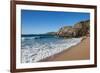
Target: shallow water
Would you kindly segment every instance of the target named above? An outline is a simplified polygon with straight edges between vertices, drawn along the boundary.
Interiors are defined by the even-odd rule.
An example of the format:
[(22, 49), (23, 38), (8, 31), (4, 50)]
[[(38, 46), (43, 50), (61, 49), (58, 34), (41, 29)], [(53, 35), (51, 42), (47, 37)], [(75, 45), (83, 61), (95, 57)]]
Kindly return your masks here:
[(21, 42), (21, 63), (32, 63), (37, 62), (43, 59), (53, 55), (61, 52), (68, 49), (68, 48), (77, 44), (81, 42), (80, 41), (83, 39), (81, 38), (70, 38), (66, 39), (55, 36), (45, 36), (41, 35), (43, 36), (39, 35), (37, 36), (33, 35), (35, 36), (26, 36), (28, 37), (24, 36), (22, 37)]

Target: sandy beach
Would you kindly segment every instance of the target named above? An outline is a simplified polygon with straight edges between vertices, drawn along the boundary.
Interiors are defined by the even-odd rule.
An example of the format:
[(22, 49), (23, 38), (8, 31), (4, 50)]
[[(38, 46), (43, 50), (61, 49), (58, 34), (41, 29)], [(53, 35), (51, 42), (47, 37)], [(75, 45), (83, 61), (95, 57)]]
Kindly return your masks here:
[(75, 60), (85, 60), (90, 58), (90, 38), (85, 36), (84, 38), (83, 36), (83, 40), (78, 44), (69, 48), (69, 49), (57, 54), (52, 56), (40, 61), (40, 62), (51, 61), (62, 61)]

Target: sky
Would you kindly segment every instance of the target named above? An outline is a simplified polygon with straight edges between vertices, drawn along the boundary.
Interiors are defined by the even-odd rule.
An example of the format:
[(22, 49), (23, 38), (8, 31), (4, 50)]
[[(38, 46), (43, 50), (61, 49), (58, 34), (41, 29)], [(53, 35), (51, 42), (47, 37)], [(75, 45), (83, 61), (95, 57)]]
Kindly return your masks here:
[(66, 26), (72, 26), (76, 23), (82, 21), (90, 19), (90, 13), (86, 13), (80, 12), (82, 13), (78, 12), (60, 12), (56, 11), (58, 12), (54, 11), (44, 11), (30, 10), (21, 10), (21, 22), (22, 34), (43, 34), (49, 32), (54, 32), (58, 31), (61, 27)]

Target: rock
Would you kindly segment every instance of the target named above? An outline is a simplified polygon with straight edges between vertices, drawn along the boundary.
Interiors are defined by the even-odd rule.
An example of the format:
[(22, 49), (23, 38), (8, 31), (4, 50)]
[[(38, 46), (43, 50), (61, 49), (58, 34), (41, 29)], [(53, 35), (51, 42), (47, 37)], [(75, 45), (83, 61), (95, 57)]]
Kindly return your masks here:
[(77, 23), (73, 26), (67, 26), (61, 27), (57, 33), (55, 33), (59, 36), (66, 37), (76, 37), (85, 36), (89, 31), (90, 27), (89, 24), (90, 26), (90, 21), (88, 20), (84, 21), (82, 21), (78, 23)]
[(78, 29), (77, 34), (77, 36), (85, 36), (88, 32), (90, 29), (90, 21), (88, 20), (86, 21), (82, 21), (74, 25), (74, 28), (77, 29)]
[(65, 26), (61, 28), (60, 29), (57, 33), (58, 36), (64, 36), (71, 37), (73, 32), (73, 30), (71, 26)]

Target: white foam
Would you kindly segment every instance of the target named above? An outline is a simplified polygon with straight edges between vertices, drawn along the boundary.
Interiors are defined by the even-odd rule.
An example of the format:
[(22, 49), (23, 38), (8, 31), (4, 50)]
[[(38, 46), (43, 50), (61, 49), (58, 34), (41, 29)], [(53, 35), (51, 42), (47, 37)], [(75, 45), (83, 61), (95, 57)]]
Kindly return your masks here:
[(40, 45), (41, 44), (37, 44), (31, 48), (27, 46), (26, 45), (25, 49), (22, 49), (21, 52), (21, 62), (24, 63), (30, 63), (37, 62), (48, 57), (53, 56), (53, 55), (61, 52), (65, 50), (69, 49), (69, 47), (76, 45), (81, 42), (82, 38), (74, 38), (70, 39), (65, 39), (55, 42), (50, 42), (49, 44), (45, 44), (47, 43)]

